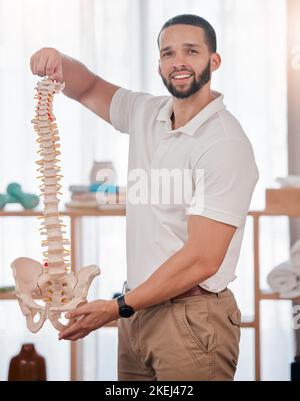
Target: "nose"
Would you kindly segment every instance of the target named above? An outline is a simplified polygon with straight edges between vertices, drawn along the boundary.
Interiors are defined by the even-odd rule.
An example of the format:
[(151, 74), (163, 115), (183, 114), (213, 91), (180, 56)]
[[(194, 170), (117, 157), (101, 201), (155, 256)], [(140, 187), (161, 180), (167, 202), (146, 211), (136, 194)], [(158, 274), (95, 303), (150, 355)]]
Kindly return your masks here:
[(184, 59), (181, 55), (177, 54), (174, 59), (173, 62), (173, 69), (176, 70), (180, 70), (186, 68), (187, 65)]
[(186, 69), (186, 64), (183, 62), (177, 62), (179, 63), (175, 63), (173, 64), (173, 68), (176, 72), (176, 70), (181, 70)]

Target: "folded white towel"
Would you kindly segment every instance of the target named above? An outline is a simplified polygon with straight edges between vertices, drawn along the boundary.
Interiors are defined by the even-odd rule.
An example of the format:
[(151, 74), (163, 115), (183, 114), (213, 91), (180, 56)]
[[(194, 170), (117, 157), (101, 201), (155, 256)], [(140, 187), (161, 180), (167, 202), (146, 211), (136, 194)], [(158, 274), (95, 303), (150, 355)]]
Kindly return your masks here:
[(300, 186), (300, 176), (292, 175), (285, 177), (279, 177), (275, 180), (281, 187), (282, 188), (299, 188)]
[(295, 298), (300, 296), (300, 272), (295, 269), (292, 261), (288, 261), (279, 265), (272, 270), (267, 277), (267, 281), (272, 290), (279, 293), (280, 297), (285, 298)]
[(292, 246), (291, 251), (291, 260), (293, 264), (293, 268), (300, 274), (300, 240), (299, 240)]
[(292, 290), (286, 291), (288, 292), (283, 292), (279, 293), (279, 297), (282, 298), (287, 299), (291, 299), (300, 298), (300, 285), (298, 285)]

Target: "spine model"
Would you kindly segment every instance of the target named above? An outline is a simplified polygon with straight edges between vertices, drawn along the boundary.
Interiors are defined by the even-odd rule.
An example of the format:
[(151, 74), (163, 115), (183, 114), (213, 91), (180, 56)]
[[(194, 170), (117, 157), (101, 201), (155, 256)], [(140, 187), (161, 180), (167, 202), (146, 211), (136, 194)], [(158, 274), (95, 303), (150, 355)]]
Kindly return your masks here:
[[(61, 330), (65, 327), (60, 320), (62, 313), (69, 311), (86, 301), (88, 290), (94, 277), (100, 274), (99, 266), (91, 265), (79, 269), (77, 275), (74, 272), (75, 267), (71, 268), (69, 260), (69, 250), (65, 247), (71, 244), (65, 237), (65, 227), (59, 215), (59, 198), (61, 187), (60, 183), (61, 177), (58, 157), (60, 153), (59, 135), (55, 117), (53, 113), (53, 97), (63, 89), (64, 85), (48, 79), (44, 79), (37, 84), (37, 92), (35, 98), (38, 102), (36, 108), (36, 114), (32, 122), (37, 135), (38, 151), (40, 158), (37, 162), (41, 183), (40, 188), (44, 206), (40, 232), (45, 238), (42, 242), (44, 260), (42, 264), (32, 259), (23, 257), (16, 259), (11, 265), (16, 283), (16, 294), (22, 311), (26, 318), (28, 329), (33, 332), (37, 332), (43, 325), (44, 321), (48, 318), (57, 330)], [(44, 301), (44, 306), (37, 303), (34, 299), (40, 299)], [(34, 318), (39, 315), (38, 321)]]
[(59, 196), (61, 187), (60, 183), (61, 177), (58, 157), (60, 154), (60, 140), (55, 117), (53, 114), (53, 99), (54, 93), (57, 93), (64, 88), (61, 84), (55, 84), (49, 80), (45, 80), (38, 83), (37, 89), (37, 93), (35, 97), (38, 101), (36, 108), (36, 115), (32, 122), (37, 135), (37, 141), (39, 145), (39, 152), (41, 159), (36, 163), (40, 166), (37, 171), (41, 174), (38, 178), (42, 181), (40, 188), (43, 199), (44, 207), (44, 215), (42, 218), (41, 234), (47, 238), (41, 243), (46, 249), (43, 254), (45, 258), (44, 262), (50, 275), (62, 274), (69, 270), (70, 264), (66, 258), (69, 256), (69, 250), (65, 249), (64, 245), (70, 245), (70, 243), (64, 236), (64, 226), (59, 216)]

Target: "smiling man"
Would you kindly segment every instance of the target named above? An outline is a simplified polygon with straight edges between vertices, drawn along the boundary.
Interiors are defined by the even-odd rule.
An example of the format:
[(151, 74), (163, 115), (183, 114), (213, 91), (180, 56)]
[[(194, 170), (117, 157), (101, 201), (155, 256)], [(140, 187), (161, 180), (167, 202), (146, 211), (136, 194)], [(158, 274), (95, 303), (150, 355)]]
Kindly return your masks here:
[[(208, 26), (206, 34), (203, 30), (200, 35), (198, 29), (197, 36), (202, 36), (202, 40), (195, 41), (191, 43), (183, 41), (185, 37), (188, 41), (192, 32), (197, 28), (191, 26), (188, 33), (184, 25), (176, 25), (176, 27), (171, 27), (175, 19), (165, 24), (163, 29), (158, 38), (158, 44), (160, 48), (161, 63), (160, 63), (159, 72), (166, 87), (174, 98), (181, 99), (186, 99), (195, 94), (211, 80), (211, 60), (209, 59), (206, 65), (202, 66), (205, 60), (201, 55), (206, 49), (215, 54), (215, 70), (220, 64), (220, 58), (216, 51), (216, 40), (214, 32)], [(179, 51), (189, 56), (194, 58), (193, 64), (192, 62), (183, 70), (174, 71), (172, 64), (172, 60), (178, 44), (175, 37), (182, 34), (182, 39)], [(160, 42), (174, 43), (174, 46), (169, 44), (162, 48)], [(205, 39), (210, 34), (210, 43)], [(169, 79), (164, 76), (164, 72), (169, 75)], [(194, 65), (195, 70), (188, 68), (193, 68)], [(206, 42), (206, 46), (202, 45)], [(162, 73), (162, 67), (164, 71)]]
[[(226, 108), (221, 94), (211, 90), (211, 74), (220, 67), (221, 59), (217, 51), (216, 35), (212, 26), (203, 18), (193, 15), (179, 15), (166, 22), (158, 35), (159, 58), (159, 73), (171, 96), (158, 96), (130, 91), (107, 82), (87, 69), (84, 65), (54, 49), (43, 48), (31, 57), (32, 73), (65, 82), (65, 95), (76, 100), (113, 126), (117, 130), (130, 135), (128, 168), (127, 231), (127, 290), (116, 300), (95, 300), (70, 313), (71, 325), (60, 334), (60, 339), (77, 340), (117, 318), (119, 332), (118, 353), (118, 380), (233, 380), (238, 360), (241, 316), (233, 294), (227, 287), (235, 278), (235, 271), (239, 256), (246, 218), (254, 188), (258, 179), (258, 172), (251, 144), (239, 123)], [(141, 196), (137, 202), (136, 183), (131, 179), (141, 173), (144, 178), (168, 172), (173, 178), (175, 170), (181, 172), (188, 185), (180, 179), (157, 182), (153, 191), (191, 192), (184, 200), (164, 202), (156, 197)], [(138, 190), (147, 192), (149, 180)]]

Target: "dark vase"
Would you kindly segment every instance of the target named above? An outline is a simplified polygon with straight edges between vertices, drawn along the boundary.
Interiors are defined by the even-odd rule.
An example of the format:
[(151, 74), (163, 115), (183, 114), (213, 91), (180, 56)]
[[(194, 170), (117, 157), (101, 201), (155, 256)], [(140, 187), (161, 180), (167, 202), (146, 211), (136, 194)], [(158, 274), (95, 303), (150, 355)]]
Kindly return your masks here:
[(300, 381), (300, 356), (296, 356), (295, 359), (295, 360), (291, 365), (291, 381)]
[(11, 359), (9, 367), (8, 381), (46, 381), (46, 366), (44, 357), (38, 354), (35, 349), (34, 344), (23, 344), (20, 353)]

